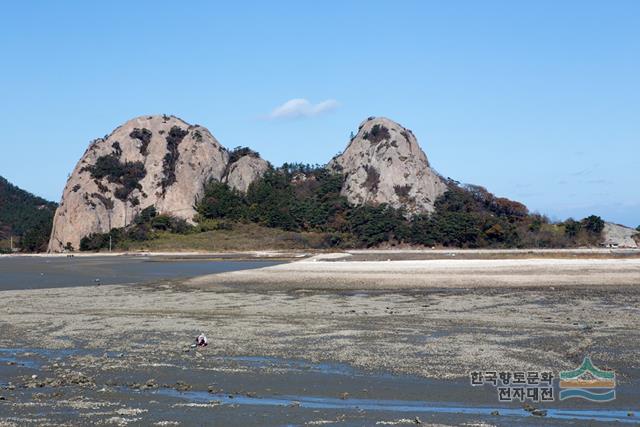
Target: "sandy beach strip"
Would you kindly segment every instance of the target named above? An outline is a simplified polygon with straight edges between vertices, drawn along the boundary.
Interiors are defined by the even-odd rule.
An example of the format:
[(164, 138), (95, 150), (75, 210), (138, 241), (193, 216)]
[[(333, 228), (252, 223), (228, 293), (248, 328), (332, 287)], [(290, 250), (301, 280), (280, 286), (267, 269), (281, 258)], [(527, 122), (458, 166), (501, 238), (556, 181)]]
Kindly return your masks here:
[(374, 261), (349, 261), (349, 254), (326, 254), (295, 262), (259, 269), (203, 276), (189, 280), (186, 284), (194, 286), (216, 286), (251, 285), (281, 288), (328, 289), (395, 289), (475, 287), (497, 287), (586, 286), (640, 285), (640, 259), (634, 258), (555, 259), (551, 258), (513, 259), (449, 259)]

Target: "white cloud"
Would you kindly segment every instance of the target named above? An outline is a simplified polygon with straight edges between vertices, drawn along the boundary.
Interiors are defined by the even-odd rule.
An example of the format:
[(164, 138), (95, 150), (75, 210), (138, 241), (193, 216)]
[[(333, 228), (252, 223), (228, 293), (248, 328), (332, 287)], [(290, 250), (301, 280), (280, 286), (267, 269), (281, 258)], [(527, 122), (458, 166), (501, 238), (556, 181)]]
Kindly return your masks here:
[(334, 110), (340, 105), (335, 99), (328, 99), (315, 104), (312, 103), (306, 99), (300, 98), (295, 99), (292, 99), (275, 108), (267, 117), (269, 119), (292, 119), (306, 117), (314, 117)]

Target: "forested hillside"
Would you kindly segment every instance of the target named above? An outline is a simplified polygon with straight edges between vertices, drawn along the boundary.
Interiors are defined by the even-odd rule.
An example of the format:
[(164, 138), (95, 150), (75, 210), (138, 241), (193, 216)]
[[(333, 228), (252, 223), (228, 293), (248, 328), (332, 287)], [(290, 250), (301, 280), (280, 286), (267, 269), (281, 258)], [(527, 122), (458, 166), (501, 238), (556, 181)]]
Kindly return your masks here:
[(0, 251), (9, 251), (9, 240), (12, 236), (14, 240), (14, 246), (22, 250), (31, 252), (45, 250), (49, 239), (53, 217), (57, 204), (36, 196), (15, 186), (0, 176), (0, 242), (1, 240)]

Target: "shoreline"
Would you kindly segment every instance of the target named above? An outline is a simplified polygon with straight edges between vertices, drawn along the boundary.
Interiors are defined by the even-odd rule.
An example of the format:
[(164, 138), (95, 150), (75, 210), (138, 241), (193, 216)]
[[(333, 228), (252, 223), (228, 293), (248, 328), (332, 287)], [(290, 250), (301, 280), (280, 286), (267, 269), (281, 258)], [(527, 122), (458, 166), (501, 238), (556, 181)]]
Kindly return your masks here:
[(29, 257), (48, 258), (57, 258), (78, 257), (82, 258), (103, 257), (159, 257), (200, 259), (204, 257), (214, 258), (218, 257), (223, 258), (231, 258), (236, 257), (240, 259), (255, 258), (300, 258), (308, 255), (310, 253), (303, 251), (281, 251), (277, 250), (269, 251), (240, 251), (218, 252), (191, 251), (179, 252), (163, 251), (153, 252), (137, 251), (105, 252), (84, 252), (62, 253), (26, 253), (0, 254), (0, 259), (7, 258)]
[(377, 248), (375, 249), (346, 249), (342, 250), (330, 249), (325, 250), (311, 249), (296, 249), (284, 250), (280, 249), (245, 251), (140, 251), (84, 252), (51, 252), (0, 254), (0, 258), (27, 257), (115, 257), (119, 256), (146, 257), (226, 257), (239, 256), (259, 258), (279, 257), (298, 258), (313, 256), (332, 256), (336, 254), (348, 254), (356, 256), (381, 255), (413, 256), (418, 255), (450, 256), (465, 255), (501, 255), (534, 256), (539, 255), (560, 257), (596, 255), (600, 257), (635, 256), (640, 257), (640, 248), (560, 248), (556, 249), (542, 248), (486, 249), (440, 248), (435, 249), (426, 248), (422, 249), (404, 248)]

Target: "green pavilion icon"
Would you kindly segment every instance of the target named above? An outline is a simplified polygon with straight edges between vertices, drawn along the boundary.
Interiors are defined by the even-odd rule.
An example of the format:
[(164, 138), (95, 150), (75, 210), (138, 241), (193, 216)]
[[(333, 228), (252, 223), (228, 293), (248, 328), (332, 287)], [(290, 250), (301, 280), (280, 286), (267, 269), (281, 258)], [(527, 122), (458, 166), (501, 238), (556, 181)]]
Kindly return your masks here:
[(581, 365), (575, 370), (560, 372), (560, 391), (559, 396), (560, 400), (572, 398), (579, 398), (599, 402), (604, 402), (614, 400), (616, 396), (615, 391), (615, 373), (612, 371), (606, 371), (599, 369), (594, 365), (589, 357), (585, 357)]

